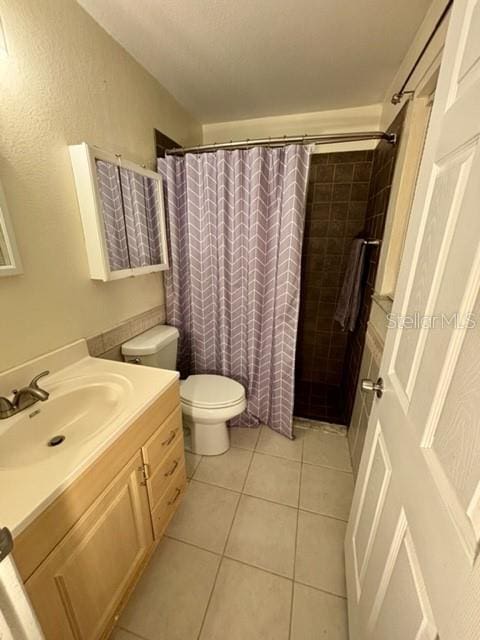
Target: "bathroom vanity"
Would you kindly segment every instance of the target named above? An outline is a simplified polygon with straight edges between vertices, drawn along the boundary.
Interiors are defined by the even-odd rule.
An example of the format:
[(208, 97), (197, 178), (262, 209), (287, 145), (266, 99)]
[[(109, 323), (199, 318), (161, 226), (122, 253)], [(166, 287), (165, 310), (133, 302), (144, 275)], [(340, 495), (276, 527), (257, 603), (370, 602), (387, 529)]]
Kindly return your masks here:
[[(186, 483), (178, 374), (87, 357), (71, 364), (47, 381), (45, 388), (51, 393), (49, 401), (34, 406), (41, 413), (70, 397), (71, 388), (90, 390), (81, 396), (82, 407), (74, 427), (79, 431), (87, 427), (82, 417), (94, 405), (112, 408), (99, 429), (78, 440), (73, 448), (33, 449), (23, 459), (14, 456), (0, 467), (2, 485), (11, 487), (8, 497), (2, 497), (0, 506), (14, 535), (14, 558), (47, 640), (93, 640), (107, 638), (121, 609), (180, 502)], [(66, 444), (76, 437), (66, 424), (64, 431)], [(77, 353), (83, 353), (85, 346), (77, 344)], [(115, 384), (119, 385), (118, 398), (112, 388)], [(9, 435), (3, 426), (0, 439)], [(34, 423), (36, 416), (22, 418)], [(92, 409), (90, 423), (96, 414)], [(13, 422), (9, 429), (17, 430)]]

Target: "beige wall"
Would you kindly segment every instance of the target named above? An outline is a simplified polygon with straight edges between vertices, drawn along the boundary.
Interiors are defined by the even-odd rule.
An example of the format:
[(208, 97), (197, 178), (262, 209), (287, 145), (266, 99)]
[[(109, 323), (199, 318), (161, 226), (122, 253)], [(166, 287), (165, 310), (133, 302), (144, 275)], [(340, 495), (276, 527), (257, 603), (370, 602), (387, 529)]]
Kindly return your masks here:
[[(360, 107), (267, 117), (209, 124), (203, 124), (203, 140), (205, 144), (210, 143), (249, 138), (259, 138), (292, 135), (331, 133), (337, 133), (379, 130), (382, 113), (382, 104), (373, 104)], [(377, 141), (350, 143), (317, 146), (317, 150), (322, 152), (335, 151), (346, 151), (376, 147)]]
[(89, 279), (86, 255), (67, 146), (84, 140), (109, 150), (122, 153), (131, 160), (154, 166), (154, 126), (184, 145), (201, 142), (201, 127), (166, 91), (92, 20), (74, 0), (0, 0), (0, 12), (9, 48), (9, 57), (0, 60), (0, 179), (3, 183), (24, 267), (24, 275), (0, 279), (0, 371), (78, 338), (98, 334), (127, 319), (163, 303), (162, 275), (157, 274), (108, 283), (95, 282)]
[(399, 105), (391, 105), (391, 96), (399, 90), (443, 11), (448, 0), (433, 0), (433, 1), (386, 94), (382, 110), (381, 126), (386, 130), (402, 108), (408, 102), (408, 109), (405, 118), (392, 186), (382, 247), (375, 285), (375, 289), (379, 294), (393, 297), (403, 248), (403, 244), (417, 176), (429, 115), (428, 96), (434, 88), (443, 50), (448, 24), (448, 17), (444, 20), (408, 83), (407, 90), (415, 90), (414, 98), (405, 97)]
[[(432, 0), (431, 5), (398, 69), (392, 82), (386, 93), (382, 109), (381, 126), (383, 130), (387, 130), (405, 103), (406, 98), (398, 105), (391, 105), (391, 98), (394, 93), (398, 92), (409, 72), (412, 68), (418, 56), (447, 4), (449, 0)], [(442, 53), (448, 26), (448, 16), (442, 24), (419, 63), (408, 84), (406, 90), (416, 89), (437, 59)]]

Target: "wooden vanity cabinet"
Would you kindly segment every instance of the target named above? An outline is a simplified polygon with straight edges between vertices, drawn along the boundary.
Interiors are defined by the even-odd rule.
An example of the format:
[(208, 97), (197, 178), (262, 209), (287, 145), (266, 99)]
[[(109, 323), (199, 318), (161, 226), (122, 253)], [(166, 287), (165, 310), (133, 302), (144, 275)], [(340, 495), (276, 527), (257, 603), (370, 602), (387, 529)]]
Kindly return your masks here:
[(27, 590), (37, 612), (43, 631), (47, 638), (81, 639), (98, 638), (108, 623), (121, 600), (125, 590), (140, 568), (153, 541), (151, 520), (147, 494), (144, 486), (139, 483), (139, 470), (143, 464), (141, 454), (137, 453), (113, 483), (108, 487), (27, 582)]
[[(141, 417), (45, 511), (21, 535), (14, 555), (47, 640), (97, 640), (107, 637), (118, 614), (176, 509), (186, 486), (182, 425), (177, 384), (174, 390), (166, 391), (165, 403), (159, 401)], [(39, 557), (38, 546), (33, 544), (39, 535), (50, 536), (44, 522), (50, 522), (55, 514), (64, 520), (65, 534), (59, 542), (56, 538), (59, 528), (54, 531), (48, 554)], [(69, 522), (68, 511), (69, 501), (88, 492), (93, 486), (96, 494), (78, 518), (78, 508), (71, 502), (72, 517)], [(126, 455), (125, 447), (130, 449), (128, 461), (117, 471), (114, 461)], [(158, 416), (156, 429), (151, 417)], [(79, 493), (77, 483), (85, 489)], [(40, 556), (47, 547), (41, 546)], [(166, 410), (173, 407), (165, 417)], [(104, 485), (98, 493), (99, 484)], [(34, 567), (29, 575), (24, 575)]]

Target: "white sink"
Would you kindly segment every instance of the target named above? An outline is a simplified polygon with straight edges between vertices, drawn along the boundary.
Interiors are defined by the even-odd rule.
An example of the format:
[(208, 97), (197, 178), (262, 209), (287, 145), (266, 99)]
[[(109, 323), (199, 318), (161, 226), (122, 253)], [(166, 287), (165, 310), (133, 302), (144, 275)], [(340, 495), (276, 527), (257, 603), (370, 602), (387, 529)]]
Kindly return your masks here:
[[(38, 373), (47, 369), (52, 372), (38, 383), (51, 395), (45, 402), (38, 402), (14, 416), (0, 420), (0, 485), (4, 490), (0, 492), (1, 526), (8, 526), (15, 537), (76, 478), (89, 466), (140, 416), (178, 379), (178, 372), (89, 357), (85, 340), (80, 340), (9, 370), (0, 373), (0, 395), (6, 395), (11, 389), (23, 387)], [(57, 446), (48, 446), (48, 441), (56, 436), (65, 436)]]
[(79, 376), (52, 385), (44, 384), (44, 388), (51, 394), (46, 402), (38, 402), (0, 425), (0, 468), (30, 465), (62, 455), (103, 431), (125, 408), (133, 391), (132, 383), (125, 377), (113, 374), (104, 374), (100, 376)]

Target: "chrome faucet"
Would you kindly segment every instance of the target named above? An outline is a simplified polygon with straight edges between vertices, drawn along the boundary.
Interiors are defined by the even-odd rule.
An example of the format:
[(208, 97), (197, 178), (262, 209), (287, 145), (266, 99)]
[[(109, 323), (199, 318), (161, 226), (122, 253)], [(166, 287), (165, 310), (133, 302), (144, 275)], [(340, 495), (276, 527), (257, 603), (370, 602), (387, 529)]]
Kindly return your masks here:
[(4, 419), (12, 416), (40, 401), (46, 401), (49, 397), (49, 393), (38, 386), (38, 380), (50, 373), (49, 371), (43, 371), (32, 379), (29, 385), (18, 390), (13, 390), (13, 396), (12, 400), (5, 397), (0, 397), (0, 419)]

